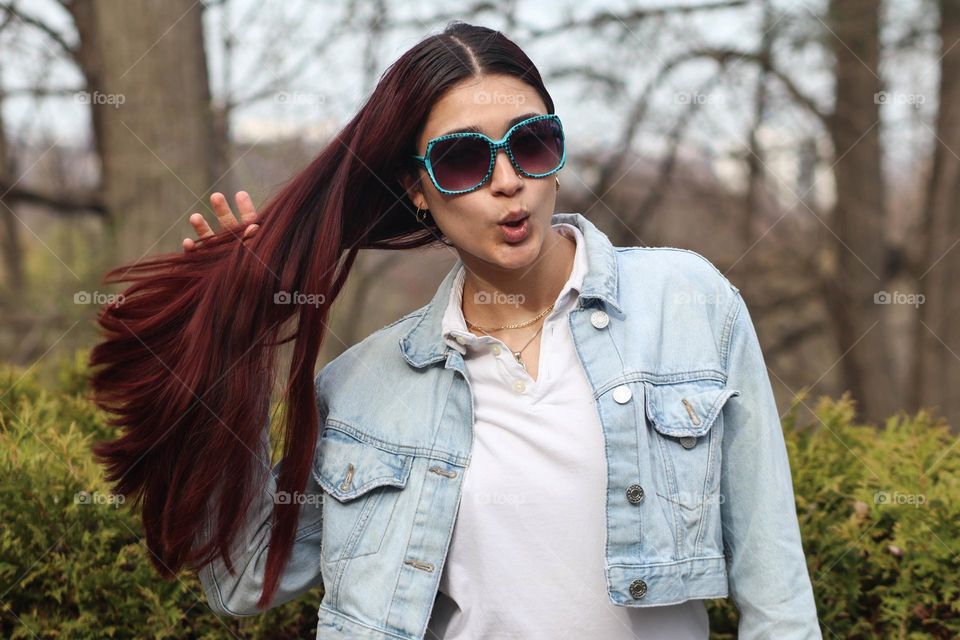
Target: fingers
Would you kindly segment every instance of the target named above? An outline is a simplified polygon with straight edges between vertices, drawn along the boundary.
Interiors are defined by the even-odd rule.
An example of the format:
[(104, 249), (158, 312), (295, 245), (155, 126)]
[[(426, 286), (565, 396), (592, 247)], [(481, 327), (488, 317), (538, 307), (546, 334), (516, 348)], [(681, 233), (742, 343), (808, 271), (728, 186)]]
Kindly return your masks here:
[(210, 197), (210, 201), (218, 221), (222, 228), (227, 228), (239, 224), (234, 216), (224, 195), (218, 192), (214, 192)]
[(241, 216), (241, 222), (245, 224), (256, 220), (257, 214), (253, 201), (247, 192), (243, 191), (238, 191), (235, 196), (235, 201)]
[[(214, 235), (214, 233), (207, 223), (202, 214), (195, 212), (188, 218), (199, 239), (200, 238), (208, 237)], [(183, 246), (185, 251), (190, 251), (196, 248), (196, 242), (189, 237), (184, 239)]]
[(205, 220), (201, 213), (196, 212), (190, 215), (189, 221), (193, 226), (198, 237), (202, 238), (215, 234)]
[[(238, 223), (224, 195), (218, 191), (210, 195), (210, 201), (219, 224), (223, 228), (227, 228), (241, 224), (249, 224), (256, 220), (257, 214), (252, 200), (247, 192), (239, 191), (235, 196), (235, 200), (242, 222)], [(201, 214), (194, 212), (189, 219), (199, 239), (215, 235), (214, 232)], [(259, 228), (259, 224), (252, 224), (244, 230), (243, 239), (253, 236)], [(196, 248), (197, 244), (192, 238), (185, 238), (182, 243), (185, 251), (191, 251)]]

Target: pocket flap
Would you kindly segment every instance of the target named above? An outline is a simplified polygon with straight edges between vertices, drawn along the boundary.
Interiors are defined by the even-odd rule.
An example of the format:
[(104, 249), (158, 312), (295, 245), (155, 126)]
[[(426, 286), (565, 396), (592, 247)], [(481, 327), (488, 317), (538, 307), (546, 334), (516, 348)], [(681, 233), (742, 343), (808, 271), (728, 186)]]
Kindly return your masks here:
[(387, 451), (360, 440), (340, 430), (328, 427), (323, 430), (313, 466), (313, 475), (322, 488), (341, 502), (352, 500), (376, 487), (387, 485), (403, 488), (406, 484), (412, 465), (412, 456)]
[(739, 396), (741, 391), (727, 388), (720, 382), (713, 380), (697, 380), (666, 384), (656, 384), (645, 382), (647, 414), (657, 431), (665, 435), (682, 437), (687, 436), (699, 437), (707, 433), (718, 415), (723, 405), (730, 397)]

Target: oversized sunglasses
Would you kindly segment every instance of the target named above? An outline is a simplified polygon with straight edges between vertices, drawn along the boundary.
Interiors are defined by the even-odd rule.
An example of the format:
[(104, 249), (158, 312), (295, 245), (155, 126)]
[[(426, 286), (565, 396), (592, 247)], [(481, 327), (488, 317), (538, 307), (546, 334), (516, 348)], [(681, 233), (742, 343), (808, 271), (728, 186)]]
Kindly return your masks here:
[(504, 148), (517, 172), (527, 177), (538, 178), (551, 175), (564, 166), (566, 155), (562, 125), (557, 114), (546, 114), (531, 117), (512, 126), (500, 140), (495, 141), (480, 132), (459, 132), (440, 136), (429, 141), (423, 156), (413, 155), (414, 159), (424, 166), (435, 187), (441, 192), (447, 194), (465, 193), (478, 189), (491, 177), (498, 149)]

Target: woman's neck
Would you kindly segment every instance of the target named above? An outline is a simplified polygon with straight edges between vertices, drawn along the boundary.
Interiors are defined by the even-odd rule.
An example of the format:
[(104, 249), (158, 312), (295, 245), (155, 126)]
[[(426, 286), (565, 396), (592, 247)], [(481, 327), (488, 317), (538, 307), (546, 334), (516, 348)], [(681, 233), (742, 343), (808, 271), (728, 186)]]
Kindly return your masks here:
[(551, 227), (544, 242), (539, 256), (531, 265), (511, 271), (494, 270), (473, 261), (464, 260), (466, 270), (462, 303), (463, 316), (472, 323), (485, 327), (506, 325), (531, 319), (555, 301), (572, 270), (576, 247), (576, 242)]

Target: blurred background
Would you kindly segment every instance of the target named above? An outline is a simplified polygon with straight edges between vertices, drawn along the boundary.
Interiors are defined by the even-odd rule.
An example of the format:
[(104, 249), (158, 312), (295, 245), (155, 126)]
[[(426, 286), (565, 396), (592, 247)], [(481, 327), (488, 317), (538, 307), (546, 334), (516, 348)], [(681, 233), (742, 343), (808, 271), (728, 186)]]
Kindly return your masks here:
[[(49, 521), (21, 522), (0, 540), (0, 630), (10, 637), (45, 637), (55, 627), (66, 637), (99, 637), (83, 619), (85, 588), (130, 600), (160, 637), (243, 637), (243, 633), (285, 638), (275, 617), (243, 627), (213, 619), (203, 632), (194, 616), (211, 616), (195, 583), (177, 582), (161, 589), (137, 559), (117, 559), (139, 546), (138, 521), (117, 510), (97, 516), (76, 507), (73, 490), (93, 491), (98, 473), (85, 456), (90, 439), (111, 434), (96, 411), (82, 402), (85, 351), (96, 342), (95, 312), (118, 292), (100, 283), (106, 269), (163, 252), (180, 251), (182, 238), (195, 236), (187, 216), (198, 210), (213, 224), (208, 195), (248, 190), (257, 206), (309, 161), (358, 109), (387, 66), (413, 44), (455, 18), (503, 30), (537, 63), (564, 122), (569, 148), (557, 209), (585, 214), (618, 245), (681, 247), (704, 254), (742, 291), (756, 324), (774, 390), (788, 429), (801, 517), (827, 637), (930, 637), (960, 637), (955, 579), (960, 572), (956, 500), (960, 379), (960, 0), (494, 0), (490, 1), (0, 0), (0, 360), (6, 367), (0, 386), (4, 472), (9, 479), (46, 473), (48, 497), (67, 496), (50, 514), (21, 492), (3, 498), (4, 520), (49, 515)], [(427, 302), (455, 257), (449, 247), (425, 250), (362, 253), (334, 310), (320, 366), (376, 329)], [(88, 573), (61, 574), (71, 550), (58, 548), (82, 533), (101, 538)], [(128, 610), (107, 634), (102, 609), (93, 620), (105, 636), (124, 637), (138, 618)], [(293, 615), (289, 638), (308, 631), (311, 604)], [(713, 612), (718, 635), (731, 615)], [(930, 545), (911, 557), (911, 544)]]

